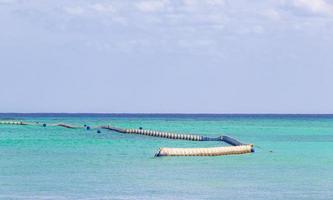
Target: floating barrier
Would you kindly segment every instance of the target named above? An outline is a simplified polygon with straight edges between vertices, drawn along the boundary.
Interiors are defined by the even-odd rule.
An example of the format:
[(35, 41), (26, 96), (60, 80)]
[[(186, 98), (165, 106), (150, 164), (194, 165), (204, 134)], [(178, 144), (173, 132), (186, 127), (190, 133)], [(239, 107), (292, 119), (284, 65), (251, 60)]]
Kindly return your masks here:
[[(195, 141), (221, 141), (233, 146), (221, 147), (197, 148), (161, 148), (155, 156), (159, 157), (162, 156), (216, 156), (238, 154), (242, 154), (254, 152), (254, 148), (252, 144), (245, 144), (229, 136), (222, 136), (214, 138), (203, 136), (191, 134), (181, 134), (177, 133), (163, 132), (151, 130), (145, 130), (141, 127), (138, 129), (128, 129), (120, 128), (109, 126), (92, 127), (85, 124), (83, 127), (60, 123), (58, 124), (48, 124), (43, 123), (42, 125), (43, 127), (50, 126), (57, 126), (72, 129), (76, 129), (83, 128), (87, 130), (93, 129), (97, 129), (97, 133), (101, 133), (100, 129), (104, 129), (114, 131), (119, 133), (128, 134), (135, 134), (148, 136), (165, 138), (170, 139), (186, 140)], [(40, 126), (41, 124), (38, 122), (35, 123), (18, 121), (0, 121), (0, 124), (7, 125), (36, 125)]]
[(244, 145), (244, 144), (237, 140), (229, 136), (221, 136), (221, 141), (223, 141), (231, 145), (236, 146)]
[(66, 128), (74, 129), (78, 128), (80, 128), (75, 126), (64, 124), (58, 124), (54, 126), (58, 126)]
[(40, 124), (39, 122), (31, 123), (31, 122), (15, 121), (0, 121), (0, 124), (5, 125), (40, 125), (44, 127), (49, 126), (58, 126), (71, 129), (81, 128), (81, 127), (65, 124), (61, 123), (57, 124), (48, 124), (48, 125), (44, 123)]
[(20, 121), (0, 121), (0, 124), (7, 125), (26, 125), (26, 124)]
[(209, 140), (205, 137), (197, 135), (189, 134), (181, 134), (165, 132), (154, 131), (152, 130), (134, 129), (123, 129), (107, 126), (102, 126), (101, 128), (110, 130), (115, 131), (120, 133), (129, 134), (136, 134), (149, 136), (166, 138), (171, 139), (189, 140), (196, 141), (207, 141)]
[(154, 156), (160, 157), (158, 156), (218, 156), (225, 155), (240, 154), (251, 153), (253, 148), (253, 145), (241, 145), (239, 146), (218, 147), (200, 148), (160, 148), (159, 152)]

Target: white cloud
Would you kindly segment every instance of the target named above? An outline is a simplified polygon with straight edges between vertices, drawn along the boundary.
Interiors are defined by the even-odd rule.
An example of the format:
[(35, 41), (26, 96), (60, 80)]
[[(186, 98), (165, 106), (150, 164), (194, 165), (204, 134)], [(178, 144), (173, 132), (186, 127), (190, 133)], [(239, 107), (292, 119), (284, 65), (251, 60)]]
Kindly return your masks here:
[(295, 7), (299, 8), (304, 9), (313, 13), (317, 14), (332, 15), (333, 13), (333, 5), (324, 0), (294, 0), (293, 3)]
[(183, 3), (187, 6), (192, 6), (198, 4), (198, 1), (196, 0), (183, 0)]
[(281, 15), (277, 10), (273, 9), (266, 9), (268, 10), (264, 10), (262, 13), (262, 15), (270, 19), (275, 20), (279, 20), (281, 19)]
[(210, 0), (206, 1), (208, 5), (215, 6), (222, 6), (226, 5), (226, 1), (224, 0)]
[[(208, 37), (211, 33), (226, 34), (242, 32), (246, 34), (249, 33), (260, 34), (272, 31), (283, 31), (292, 29), (296, 26), (300, 27), (305, 30), (311, 30), (312, 25), (320, 24), (331, 23), (333, 14), (333, 9), (331, 3), (333, 0), (279, 0), (257, 1), (249, 2), (245, 1), (211, 0), (139, 0), (135, 1), (129, 0), (111, 0), (107, 1), (103, 0), (86, 1), (80, 0), (74, 2), (60, 1), (50, 1), (47, 5), (38, 1), (33, 4), (29, 2), (16, 0), (20, 4), (17, 10), (25, 10), (29, 9), (33, 12), (48, 15), (49, 19), (65, 24), (73, 22), (65, 17), (67, 17), (72, 20), (73, 16), (80, 18), (80, 22), (84, 28), (90, 22), (92, 27), (101, 26), (101, 29), (118, 28), (119, 24), (133, 29), (148, 30), (152, 29), (156, 31), (164, 30), (177, 32), (182, 33), (186, 29), (196, 29), (192, 34), (201, 33)], [(0, 2), (10, 2), (15, 0), (0, 0)], [(301, 26), (305, 21), (311, 25), (305, 26)], [(330, 17), (322, 17), (318, 18), (317, 15)], [(58, 9), (62, 9), (60, 13)]]
[(0, 5), (8, 5), (12, 4), (17, 3), (17, 0), (0, 0)]
[(98, 3), (94, 4), (90, 7), (93, 7), (91, 8), (98, 12), (106, 12), (104, 13), (110, 12), (114, 12), (115, 10), (114, 6), (111, 4), (107, 4)]
[(99, 14), (107, 14), (111, 13), (112, 15), (114, 14), (116, 10), (112, 4), (94, 3), (96, 4), (91, 4), (72, 6), (65, 6), (63, 9), (65, 12), (71, 15), (80, 16), (95, 16)]
[(200, 8), (202, 6), (224, 6), (226, 4), (226, 0), (183, 0), (184, 5), (187, 6), (197, 7)]
[(65, 12), (69, 13), (67, 14), (76, 15), (83, 15), (86, 11), (83, 7), (77, 6), (73, 7), (66, 7), (64, 8)]
[(145, 12), (156, 12), (161, 10), (165, 8), (165, 6), (169, 3), (168, 0), (150, 0), (146, 1), (142, 1), (136, 4), (137, 7), (140, 11)]

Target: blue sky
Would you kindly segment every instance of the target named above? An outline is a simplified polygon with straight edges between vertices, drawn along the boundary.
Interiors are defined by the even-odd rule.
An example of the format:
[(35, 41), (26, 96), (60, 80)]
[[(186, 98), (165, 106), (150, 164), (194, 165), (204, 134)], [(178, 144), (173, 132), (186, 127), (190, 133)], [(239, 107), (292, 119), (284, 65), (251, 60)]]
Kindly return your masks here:
[(333, 0), (328, 0), (232, 0), (93, 0), (78, 0), (74, 1), (62, 0), (0, 0), (0, 112), (76, 112), (185, 113), (333, 113)]

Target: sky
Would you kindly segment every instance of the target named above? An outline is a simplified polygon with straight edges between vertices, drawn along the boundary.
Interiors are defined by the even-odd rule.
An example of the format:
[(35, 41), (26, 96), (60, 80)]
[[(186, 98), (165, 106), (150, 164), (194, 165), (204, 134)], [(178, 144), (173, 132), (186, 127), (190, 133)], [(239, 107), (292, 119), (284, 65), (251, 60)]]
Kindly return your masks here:
[(86, 0), (0, 0), (0, 112), (28, 112), (139, 113), (333, 113), (333, 0)]

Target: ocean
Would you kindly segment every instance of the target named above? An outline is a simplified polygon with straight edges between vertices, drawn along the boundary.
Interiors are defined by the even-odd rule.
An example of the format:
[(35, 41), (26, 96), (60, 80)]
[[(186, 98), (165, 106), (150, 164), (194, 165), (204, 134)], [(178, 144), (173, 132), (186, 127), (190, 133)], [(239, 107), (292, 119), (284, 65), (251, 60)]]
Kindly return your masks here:
[(18, 120), (50, 124), (61, 122), (83, 126), (109, 125), (127, 128), (139, 128), (184, 133), (190, 133), (208, 136), (230, 135), (246, 143), (254, 144), (256, 152), (251, 154), (210, 157), (153, 157), (160, 147), (211, 147), (225, 145), (220, 142), (199, 142), (167, 139), (136, 135), (127, 135), (105, 130), (98, 134), (96, 130), (74, 129), (67, 129), (59, 127), (0, 125), (0, 199), (101, 199), (137, 200), (154, 199), (228, 199), (236, 200), (251, 199), (265, 200), (333, 199), (333, 115), (215, 115), (149, 114), (0, 114), (0, 120)]

